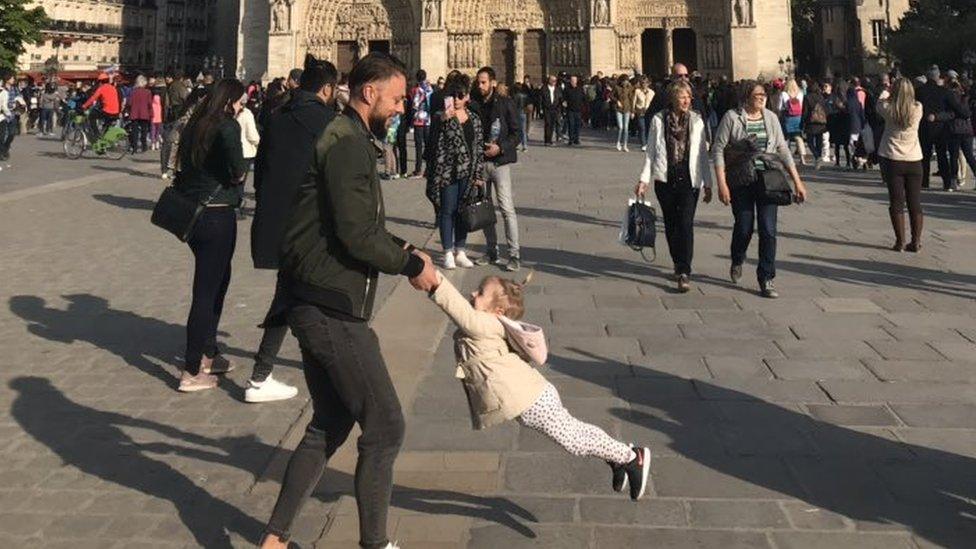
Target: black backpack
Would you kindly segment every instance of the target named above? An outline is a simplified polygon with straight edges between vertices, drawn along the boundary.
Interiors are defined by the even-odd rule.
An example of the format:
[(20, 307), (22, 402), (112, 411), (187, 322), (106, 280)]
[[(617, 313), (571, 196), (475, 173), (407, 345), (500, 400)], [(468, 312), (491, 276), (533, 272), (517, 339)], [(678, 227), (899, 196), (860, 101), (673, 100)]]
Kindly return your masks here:
[(644, 202), (638, 200), (629, 205), (626, 224), (626, 233), (624, 237), (624, 243), (636, 251), (640, 251), (643, 256), (643, 248), (650, 247), (654, 252), (656, 258), (656, 249), (655, 245), (656, 235), (656, 223), (657, 217), (654, 208)]

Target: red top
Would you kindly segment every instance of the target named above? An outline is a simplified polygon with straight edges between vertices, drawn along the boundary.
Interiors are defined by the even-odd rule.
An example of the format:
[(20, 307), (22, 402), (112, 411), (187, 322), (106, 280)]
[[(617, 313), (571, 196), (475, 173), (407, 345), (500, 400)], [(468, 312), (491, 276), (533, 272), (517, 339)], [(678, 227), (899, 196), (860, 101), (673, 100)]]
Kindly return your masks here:
[(152, 93), (148, 88), (142, 87), (133, 90), (129, 98), (130, 110), (129, 114), (131, 120), (144, 120), (148, 121), (152, 119)]
[(97, 101), (101, 101), (101, 109), (105, 114), (115, 116), (119, 115), (120, 111), (119, 95), (115, 86), (109, 83), (100, 84), (96, 91), (83, 105), (84, 110), (90, 107)]

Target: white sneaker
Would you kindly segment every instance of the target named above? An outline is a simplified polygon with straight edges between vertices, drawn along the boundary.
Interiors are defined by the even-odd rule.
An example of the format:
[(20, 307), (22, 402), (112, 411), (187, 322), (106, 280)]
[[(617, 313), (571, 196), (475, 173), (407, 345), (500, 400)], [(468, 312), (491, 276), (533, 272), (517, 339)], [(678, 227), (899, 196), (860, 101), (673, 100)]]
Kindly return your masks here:
[(456, 253), (454, 258), (457, 266), (464, 268), (470, 268), (474, 267), (474, 263), (467, 257), (464, 250), (460, 250), (456, 252)]
[(256, 382), (249, 379), (245, 393), (245, 402), (252, 403), (259, 403), (276, 401), (289, 399), (294, 397), (299, 393), (297, 388), (278, 381), (269, 375), (263, 382)]
[(452, 270), (456, 269), (456, 265), (454, 253), (449, 250), (444, 252), (443, 264), (444, 268), (448, 270)]
[(642, 152), (646, 152), (647, 150), (647, 146), (645, 145), (641, 147)]
[(382, 549), (400, 549), (400, 547), (399, 546), (394, 544), (394, 542), (388, 542), (388, 544)]
[(625, 145), (624, 147), (623, 145), (623, 152), (629, 152), (629, 148)]
[(616, 145), (616, 149), (618, 152), (623, 150), (622, 149), (621, 143), (618, 142)]

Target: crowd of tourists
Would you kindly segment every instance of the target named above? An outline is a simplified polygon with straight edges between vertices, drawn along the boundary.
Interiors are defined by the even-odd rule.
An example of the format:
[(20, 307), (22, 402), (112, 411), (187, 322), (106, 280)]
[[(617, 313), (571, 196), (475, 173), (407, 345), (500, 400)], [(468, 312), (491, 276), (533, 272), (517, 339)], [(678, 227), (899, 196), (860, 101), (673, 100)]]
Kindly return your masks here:
[[(678, 62), (665, 79), (626, 75), (552, 75), (537, 87), (530, 77), (508, 88), (488, 66), (471, 76), (455, 70), (431, 83), (423, 69), (410, 76), (394, 56), (371, 52), (341, 78), (333, 64), (307, 56), (304, 66), (265, 86), (202, 74), (193, 82), (179, 74), (138, 75), (123, 84), (111, 73), (91, 84), (30, 86), (4, 74), (0, 97), (0, 158), (7, 158), (13, 134), (49, 135), (79, 110), (94, 108), (93, 125), (127, 124), (133, 151), (160, 150), (160, 172), (189, 203), (203, 205), (186, 239), (195, 261), (179, 392), (211, 390), (234, 365), (221, 354), (217, 336), (231, 274), (244, 186), (251, 172), (256, 199), (250, 250), (254, 267), (278, 272), (244, 399), (255, 404), (292, 398), (299, 390), (273, 378), (273, 364), (290, 328), (299, 343), (314, 414), (291, 459), (261, 545), (287, 547), (292, 524), (329, 460), (358, 423), (361, 431), (355, 489), (363, 548), (393, 548), (386, 531), (393, 467), (405, 430), (400, 404), (371, 325), (379, 273), (405, 277), (456, 324), (454, 358), (476, 430), (513, 420), (545, 434), (573, 455), (599, 458), (609, 465), (612, 489), (640, 500), (648, 482), (650, 449), (617, 440), (598, 427), (578, 421), (562, 404), (558, 391), (533, 366), (545, 361), (544, 341), (535, 327), (522, 322), (531, 274), (521, 281), (490, 274), (466, 298), (440, 273), (429, 253), (394, 235), (386, 229), (382, 180), (422, 178), (443, 249), (438, 264), (445, 270), (493, 264), (511, 273), (522, 269), (512, 167), (530, 146), (530, 125), (541, 119), (544, 146), (579, 146), (581, 130), (625, 153), (638, 144), (645, 154), (633, 193), (643, 198), (652, 188), (660, 206), (677, 292), (688, 292), (692, 285), (695, 214), (699, 200), (730, 206), (733, 219), (728, 277), (739, 283), (752, 235), (758, 230), (757, 286), (762, 297), (776, 298), (777, 208), (809, 198), (796, 163), (839, 166), (841, 151), (849, 169), (868, 169), (877, 163), (889, 192), (895, 251), (920, 251), (922, 230), (921, 189), (928, 186), (930, 157), (934, 150), (945, 191), (961, 187), (960, 153), (974, 170), (972, 109), (976, 106), (969, 82), (937, 67), (915, 81), (896, 74), (873, 80), (854, 78), (820, 82), (807, 78), (735, 82), (702, 78)], [(507, 242), (501, 247), (494, 223), (484, 224), (485, 252), (473, 258), (467, 246), (471, 206), (491, 196), (499, 208)], [(408, 166), (408, 139), (411, 133), (415, 155)], [(906, 240), (904, 208), (909, 211), (910, 235)]]

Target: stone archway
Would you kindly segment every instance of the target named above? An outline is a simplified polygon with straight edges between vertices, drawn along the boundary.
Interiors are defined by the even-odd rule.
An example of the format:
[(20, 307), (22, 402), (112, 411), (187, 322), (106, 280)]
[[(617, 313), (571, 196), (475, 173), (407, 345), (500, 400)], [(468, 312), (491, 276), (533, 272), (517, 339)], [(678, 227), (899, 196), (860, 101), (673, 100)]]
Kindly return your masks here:
[(353, 62), (372, 50), (386, 51), (398, 56), (410, 69), (416, 65), (418, 52), (418, 28), (416, 10), (411, 0), (312, 0), (306, 12), (305, 30), (307, 51), (319, 58), (326, 59), (336, 64), (340, 72), (348, 72)]

